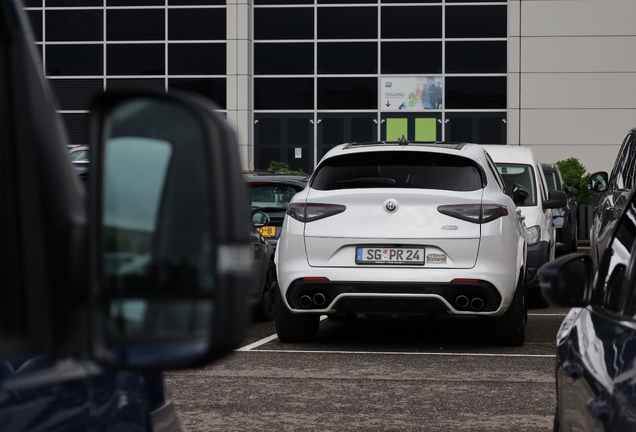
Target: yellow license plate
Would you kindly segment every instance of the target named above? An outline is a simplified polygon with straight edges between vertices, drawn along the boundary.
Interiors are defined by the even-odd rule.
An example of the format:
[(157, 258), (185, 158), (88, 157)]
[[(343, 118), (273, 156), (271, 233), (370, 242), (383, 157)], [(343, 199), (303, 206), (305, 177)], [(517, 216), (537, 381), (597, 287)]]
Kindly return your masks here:
[(265, 237), (275, 237), (276, 231), (276, 227), (272, 226), (264, 226), (266, 227), (261, 227), (257, 228), (260, 233)]

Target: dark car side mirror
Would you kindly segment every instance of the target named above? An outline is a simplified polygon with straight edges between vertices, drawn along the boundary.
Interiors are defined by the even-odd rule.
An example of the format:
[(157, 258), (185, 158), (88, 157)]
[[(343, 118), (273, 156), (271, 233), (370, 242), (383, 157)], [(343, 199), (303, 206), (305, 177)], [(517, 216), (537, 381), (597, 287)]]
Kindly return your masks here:
[(251, 220), (253, 225), (258, 228), (268, 225), (270, 222), (270, 217), (265, 213), (261, 211), (257, 210), (253, 210), (252, 212), (252, 216)]
[[(92, 153), (89, 200), (91, 224), (89, 237), (91, 337), (95, 359), (109, 367), (135, 369), (174, 369), (202, 365), (230, 352), (242, 342), (249, 322), (247, 295), (251, 283), (252, 253), (249, 235), (245, 222), (249, 216), (235, 135), (209, 101), (199, 96), (172, 91), (168, 93), (106, 93), (97, 98), (91, 112), (91, 144)], [(218, 203), (224, 203), (220, 212)]]
[(548, 194), (548, 200), (543, 201), (543, 206), (544, 210), (546, 209), (561, 208), (567, 206), (567, 197), (565, 192), (561, 191), (550, 191)]
[(566, 185), (565, 187), (565, 191), (566, 195), (568, 198), (572, 197), (577, 196), (578, 192), (578, 190), (572, 187)]
[(518, 206), (523, 205), (529, 196), (529, 192), (525, 187), (515, 182), (512, 186), (512, 192), (511, 197), (514, 203)]
[(592, 259), (589, 254), (581, 253), (574, 253), (563, 256), (543, 265), (538, 272), (541, 290), (543, 297), (547, 299), (550, 304), (560, 307), (585, 307), (590, 303), (593, 289), (593, 276), (594, 272)]
[(588, 188), (590, 191), (597, 192), (601, 193), (606, 191), (608, 187), (608, 176), (607, 172), (596, 172), (591, 174), (588, 180)]

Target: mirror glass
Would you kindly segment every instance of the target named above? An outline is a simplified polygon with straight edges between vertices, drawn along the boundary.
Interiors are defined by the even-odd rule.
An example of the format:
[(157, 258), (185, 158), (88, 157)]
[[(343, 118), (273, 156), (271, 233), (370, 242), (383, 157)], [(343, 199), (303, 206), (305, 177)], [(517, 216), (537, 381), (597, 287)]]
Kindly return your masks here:
[(182, 104), (160, 98), (144, 97), (123, 101), (112, 110), (103, 157), (102, 231), (105, 337), (110, 356), (115, 362), (139, 366), (156, 360), (158, 354), (164, 362), (179, 361), (207, 352), (214, 311), (214, 215), (211, 208), (204, 124)]

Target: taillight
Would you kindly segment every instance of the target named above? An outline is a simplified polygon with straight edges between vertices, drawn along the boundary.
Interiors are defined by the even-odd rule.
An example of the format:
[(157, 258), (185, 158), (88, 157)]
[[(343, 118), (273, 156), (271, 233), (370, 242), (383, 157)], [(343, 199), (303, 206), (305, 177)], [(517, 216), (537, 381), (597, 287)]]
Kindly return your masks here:
[(289, 205), (287, 209), (287, 214), (291, 217), (302, 222), (309, 222), (321, 219), (341, 213), (345, 211), (346, 207), (342, 205), (324, 204), (305, 204), (295, 203)]
[(502, 205), (496, 205), (492, 204), (486, 205), (455, 205), (439, 206), (438, 211), (443, 214), (473, 223), (486, 223), (498, 219), (498, 218), (509, 214), (507, 208)]

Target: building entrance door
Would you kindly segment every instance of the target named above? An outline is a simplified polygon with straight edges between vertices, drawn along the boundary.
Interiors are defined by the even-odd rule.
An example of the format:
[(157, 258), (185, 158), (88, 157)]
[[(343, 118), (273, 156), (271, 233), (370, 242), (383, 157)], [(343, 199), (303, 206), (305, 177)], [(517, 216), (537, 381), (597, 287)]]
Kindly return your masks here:
[(446, 141), (459, 142), (468, 142), (480, 144), (507, 144), (507, 128), (506, 113), (499, 112), (487, 113), (447, 113), (445, 121), (445, 137)]
[(317, 144), (317, 163), (323, 157), (325, 153), (335, 146), (343, 143), (377, 141), (377, 113), (318, 113)]
[(257, 170), (267, 170), (272, 161), (288, 164), (291, 170), (302, 170), (306, 173), (312, 173), (314, 165), (314, 129), (313, 114), (291, 114), (280, 113), (276, 114), (254, 114), (254, 155), (253, 168)]
[(383, 113), (381, 123), (381, 132), (382, 140), (387, 141), (399, 141), (404, 135), (408, 141), (431, 141), (433, 142), (442, 140), (441, 113), (422, 114), (420, 113)]

